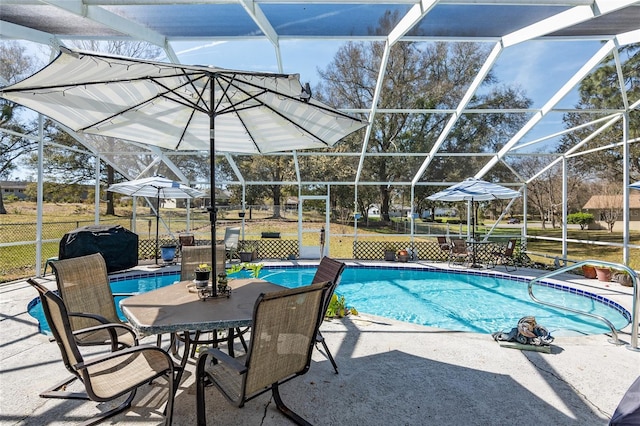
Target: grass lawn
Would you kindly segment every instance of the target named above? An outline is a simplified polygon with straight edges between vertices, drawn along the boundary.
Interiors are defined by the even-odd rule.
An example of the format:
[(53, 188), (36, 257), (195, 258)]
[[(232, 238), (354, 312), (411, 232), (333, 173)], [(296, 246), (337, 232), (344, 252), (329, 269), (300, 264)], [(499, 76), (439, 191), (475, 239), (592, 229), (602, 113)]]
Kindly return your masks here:
[[(622, 243), (622, 233), (597, 230), (568, 229), (568, 238), (585, 241), (586, 243), (568, 242), (568, 259), (574, 260), (597, 259), (618, 263), (622, 262), (622, 247), (605, 246), (594, 244), (600, 242)], [(8, 214), (0, 216), (0, 243), (11, 243), (35, 240), (36, 204), (27, 202), (13, 202), (5, 204)], [(48, 224), (43, 231), (43, 240), (61, 238), (64, 233), (75, 228), (74, 222), (93, 223), (94, 215), (90, 205), (82, 204), (65, 204), (45, 203), (43, 207), (43, 221)], [(262, 232), (280, 232), (284, 239), (297, 239), (298, 230), (297, 213), (284, 212), (284, 220), (270, 219), (272, 211), (264, 209), (253, 209), (251, 220), (245, 220), (245, 239), (259, 239)], [(35, 256), (35, 245), (0, 246), (0, 271), (4, 281), (32, 275), (34, 271), (33, 260)], [(561, 257), (562, 249), (561, 241), (538, 239), (543, 238), (562, 239), (562, 229), (542, 229), (538, 223), (529, 223), (527, 249), (529, 253), (545, 253), (546, 257), (531, 255), (533, 260), (552, 265), (555, 256)], [(371, 220), (370, 227), (358, 224), (358, 239), (370, 241), (409, 241), (409, 235), (403, 235), (407, 224), (401, 220), (388, 227)], [(331, 256), (339, 258), (353, 258), (354, 225), (332, 223), (330, 227)], [(303, 233), (303, 245), (319, 245), (319, 228), (323, 225), (324, 215), (311, 213), (304, 217), (303, 228), (309, 231)], [(155, 238), (155, 219), (147, 207), (138, 208), (137, 229), (141, 239)], [(176, 235), (186, 229), (186, 215), (184, 209), (161, 209), (161, 216), (171, 228), (171, 232)], [(210, 229), (208, 213), (192, 209), (190, 216), (192, 222), (191, 229), (198, 238), (209, 239)], [(222, 239), (226, 226), (241, 226), (238, 211), (225, 211), (218, 216), (217, 237)], [(112, 224), (115, 218), (121, 224), (130, 223), (131, 207), (116, 207), (116, 217), (101, 215), (101, 220)], [(446, 225), (417, 221), (417, 233), (432, 234), (446, 234)], [(493, 237), (520, 235), (521, 229), (517, 226), (495, 227)], [(640, 249), (631, 248), (629, 266), (640, 271)], [(57, 253), (57, 243), (45, 243), (43, 251), (43, 261)], [(640, 231), (631, 231), (629, 244), (640, 245)], [(451, 234), (466, 233), (466, 225), (451, 225)], [(478, 232), (481, 236), (490, 229), (490, 223), (479, 227)], [(70, 224), (63, 227), (48, 225), (54, 222), (66, 222)], [(170, 236), (160, 227), (160, 237)], [(25, 265), (16, 266), (17, 259), (24, 261)], [(434, 237), (417, 236), (421, 239), (434, 240)]]

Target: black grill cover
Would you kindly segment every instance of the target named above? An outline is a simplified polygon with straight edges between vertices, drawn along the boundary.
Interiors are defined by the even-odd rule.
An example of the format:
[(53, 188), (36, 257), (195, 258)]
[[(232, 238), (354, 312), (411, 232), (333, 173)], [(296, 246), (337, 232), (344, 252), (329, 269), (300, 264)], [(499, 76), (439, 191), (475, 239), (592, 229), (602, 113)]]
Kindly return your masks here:
[(119, 225), (92, 225), (75, 229), (64, 235), (59, 246), (59, 259), (67, 259), (96, 253), (100, 253), (104, 257), (108, 272), (119, 271), (133, 267), (138, 264), (138, 235), (130, 231)]

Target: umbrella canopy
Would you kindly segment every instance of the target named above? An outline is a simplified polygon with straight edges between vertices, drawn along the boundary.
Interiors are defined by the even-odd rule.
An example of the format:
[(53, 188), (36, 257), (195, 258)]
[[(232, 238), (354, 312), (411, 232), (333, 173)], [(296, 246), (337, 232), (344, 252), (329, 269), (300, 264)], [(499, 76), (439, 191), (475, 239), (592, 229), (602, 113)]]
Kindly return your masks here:
[[(330, 147), (347, 135), (365, 126), (365, 122), (338, 111), (312, 98), (309, 88), (303, 88), (297, 74), (280, 74), (238, 71), (206, 66), (190, 66), (78, 51), (62, 48), (58, 57), (43, 69), (22, 81), (0, 90), (1, 97), (28, 107), (61, 123), (75, 131), (114, 137), (153, 145), (170, 150), (208, 150), (211, 154), (210, 181), (213, 195), (215, 186), (214, 152), (249, 153), (265, 153), (301, 149)], [(211, 212), (212, 244), (215, 245), (215, 207)]]
[(161, 176), (153, 176), (153, 177), (138, 179), (111, 185), (107, 190), (131, 196), (153, 197), (157, 199), (156, 214), (155, 262), (158, 263), (157, 252), (158, 254), (159, 226), (159, 216), (160, 198), (175, 198), (179, 199), (196, 198), (207, 195), (203, 192), (180, 183)]
[(496, 199), (509, 199), (522, 196), (519, 192), (497, 184), (474, 178), (467, 178), (465, 180), (437, 193), (433, 194), (427, 198), (434, 201), (446, 201), (450, 202), (469, 201), (488, 201)]
[[(330, 147), (350, 133), (363, 127), (366, 123), (334, 109), (312, 98), (308, 90), (303, 89), (297, 74), (279, 74), (239, 71), (203, 66), (190, 66), (63, 49), (57, 58), (36, 74), (0, 91), (0, 96), (28, 107), (49, 117), (80, 133), (85, 132), (145, 143), (171, 150), (212, 150), (237, 153), (266, 153), (297, 149)], [(210, 144), (215, 137), (215, 147)]]
[[(441, 201), (452, 202), (469, 201), (473, 204), (474, 202), (487, 201), (498, 199), (509, 199), (522, 196), (519, 192), (497, 184), (474, 178), (468, 178), (461, 182), (456, 184), (448, 188), (431, 195), (427, 198), (434, 201)], [(473, 220), (473, 239), (475, 242), (475, 226), (477, 222), (477, 203)], [(474, 242), (473, 249), (473, 262), (472, 267), (477, 267), (476, 262), (476, 246)]]
[(635, 189), (639, 189), (640, 191), (640, 181), (634, 183), (629, 185), (629, 187)]

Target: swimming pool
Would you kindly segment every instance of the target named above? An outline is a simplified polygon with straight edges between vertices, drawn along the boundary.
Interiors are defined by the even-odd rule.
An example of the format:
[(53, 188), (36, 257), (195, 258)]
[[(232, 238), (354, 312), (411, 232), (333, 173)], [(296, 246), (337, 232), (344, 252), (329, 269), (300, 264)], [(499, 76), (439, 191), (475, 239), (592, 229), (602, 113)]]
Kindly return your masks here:
[[(530, 300), (527, 291), (528, 280), (517, 277), (508, 278), (489, 272), (448, 271), (433, 269), (347, 266), (336, 293), (346, 298), (346, 303), (361, 312), (403, 321), (457, 331), (467, 331), (486, 334), (511, 329), (522, 316), (535, 316), (537, 321), (555, 335), (602, 334), (610, 331), (605, 324), (587, 317), (573, 314), (540, 305)], [(542, 283), (536, 286), (534, 292), (539, 299), (548, 301), (603, 316), (613, 323), (617, 329), (624, 328), (630, 321), (630, 313), (618, 304), (591, 293), (574, 290), (564, 285), (552, 283)], [(317, 267), (278, 267), (262, 267), (260, 278), (288, 287), (297, 287), (310, 283)], [(177, 274), (161, 277), (145, 277), (113, 282), (112, 287), (115, 292), (147, 291), (177, 281)], [(230, 277), (248, 277), (248, 272), (242, 271)]]

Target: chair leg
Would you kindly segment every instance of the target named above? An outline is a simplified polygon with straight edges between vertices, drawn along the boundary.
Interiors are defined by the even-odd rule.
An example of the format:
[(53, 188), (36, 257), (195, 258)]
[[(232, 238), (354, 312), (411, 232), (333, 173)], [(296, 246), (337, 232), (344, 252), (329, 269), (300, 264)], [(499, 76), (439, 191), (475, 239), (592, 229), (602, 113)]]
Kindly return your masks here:
[(81, 426), (91, 426), (96, 425), (102, 422), (106, 419), (118, 414), (129, 409), (134, 398), (136, 394), (137, 389), (133, 389), (125, 401), (117, 407), (111, 410), (101, 413), (97, 415), (93, 418), (85, 422), (81, 423)]
[(333, 367), (336, 374), (339, 374), (338, 371), (337, 365), (328, 347), (324, 338), (318, 330), (318, 334), (316, 336), (316, 345), (318, 342), (322, 344), (325, 352), (325, 354), (331, 363)]
[(303, 426), (311, 426), (311, 424), (296, 413), (287, 407), (282, 400), (279, 393), (278, 383), (274, 383), (272, 386), (272, 392), (274, 400), (278, 409), (287, 417), (297, 424)]
[(196, 406), (197, 422), (197, 426), (206, 426), (205, 392), (205, 383), (206, 375), (204, 372), (205, 365), (207, 361), (208, 357), (206, 356), (201, 356), (198, 361), (196, 369)]
[(51, 388), (44, 391), (39, 395), (41, 398), (66, 399), (91, 400), (85, 392), (76, 392), (64, 391), (67, 385), (78, 379), (78, 377), (72, 375), (61, 382), (57, 384)]

